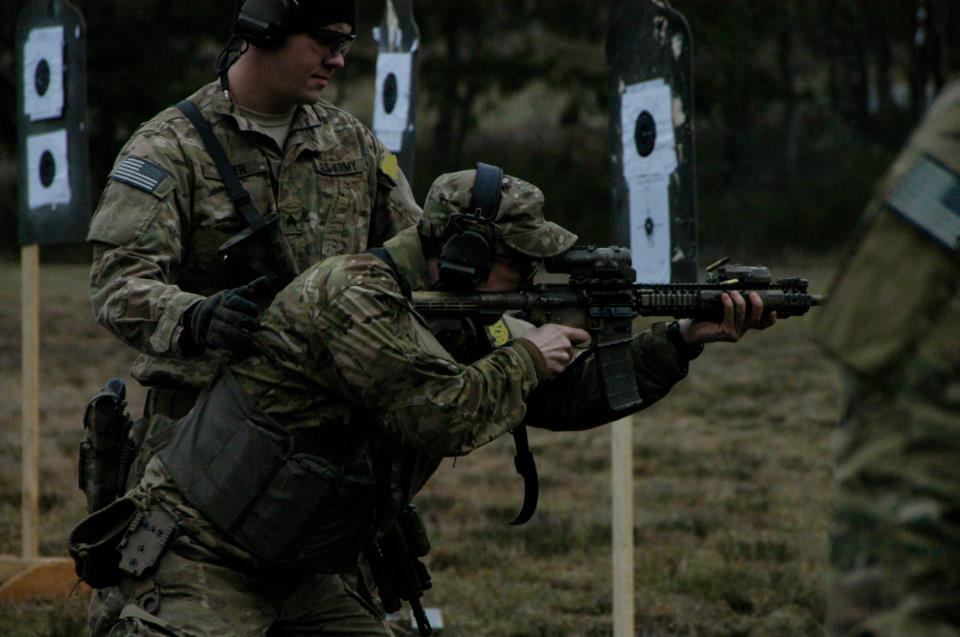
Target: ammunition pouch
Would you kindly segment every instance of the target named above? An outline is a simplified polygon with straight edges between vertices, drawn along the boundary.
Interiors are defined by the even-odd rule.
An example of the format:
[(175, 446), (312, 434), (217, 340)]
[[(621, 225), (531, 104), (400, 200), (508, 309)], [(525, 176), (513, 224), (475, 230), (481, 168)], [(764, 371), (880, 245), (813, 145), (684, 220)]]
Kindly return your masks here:
[(228, 538), (260, 559), (262, 569), (271, 572), (348, 572), (354, 570), (360, 549), (373, 538), (376, 485), (370, 466), (339, 466), (319, 456), (295, 452), (293, 435), (255, 405), (228, 369), (224, 369), (199, 397), (196, 407), (178, 424), (170, 442), (157, 455), (184, 497), (207, 517)]
[(104, 588), (118, 585), (121, 578), (119, 545), (130, 524), (139, 512), (136, 502), (125, 498), (113, 502), (83, 519), (72, 531), (69, 537), (68, 550), (75, 563), (75, 569), (78, 577), (94, 588)]

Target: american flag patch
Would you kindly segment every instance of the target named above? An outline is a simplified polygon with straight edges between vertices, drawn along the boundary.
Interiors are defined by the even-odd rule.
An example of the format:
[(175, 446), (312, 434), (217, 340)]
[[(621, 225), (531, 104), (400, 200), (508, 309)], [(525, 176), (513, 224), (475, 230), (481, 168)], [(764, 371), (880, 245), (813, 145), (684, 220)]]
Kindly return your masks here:
[(130, 156), (123, 160), (111, 176), (112, 179), (121, 182), (150, 193), (154, 193), (157, 189), (169, 175), (167, 171), (159, 166), (147, 160)]

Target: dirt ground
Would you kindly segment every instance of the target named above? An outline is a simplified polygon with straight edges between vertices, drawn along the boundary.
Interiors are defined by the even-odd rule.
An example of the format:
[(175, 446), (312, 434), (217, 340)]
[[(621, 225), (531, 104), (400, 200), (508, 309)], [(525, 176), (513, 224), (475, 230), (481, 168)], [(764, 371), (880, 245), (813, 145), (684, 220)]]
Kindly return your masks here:
[[(752, 334), (737, 346), (713, 345), (693, 364), (689, 378), (658, 404), (635, 416), (634, 468), (637, 632), (643, 636), (784, 636), (820, 634), (823, 621), (827, 512), (830, 484), (830, 442), (839, 408), (840, 392), (835, 370), (810, 341), (807, 317), (786, 321), (764, 333)], [(435, 585), (424, 601), (443, 610), (447, 635), (594, 636), (611, 635), (610, 429), (601, 428), (588, 432), (560, 434), (534, 430), (530, 436), (541, 476), (540, 509), (525, 527), (508, 526), (522, 499), (522, 483), (513, 470), (511, 440), (500, 440), (454, 463), (446, 463), (416, 501), (425, 516), (434, 549), (428, 559)], [(110, 375), (125, 375), (133, 408), (139, 411), (144, 393), (125, 374), (134, 356), (90, 318), (84, 266), (50, 266), (42, 268), (42, 331), (41, 553), (64, 556), (68, 530), (82, 515), (84, 505), (76, 484), (76, 451), (82, 439), (82, 407)], [(0, 546), (0, 553), (19, 553), (20, 341), (19, 269), (14, 263), (0, 265), (0, 396)], [(0, 634), (71, 637), (83, 634), (84, 599), (49, 604), (0, 605)], [(804, 274), (817, 292), (825, 290), (831, 263), (792, 258), (792, 266), (775, 268), (776, 275)]]

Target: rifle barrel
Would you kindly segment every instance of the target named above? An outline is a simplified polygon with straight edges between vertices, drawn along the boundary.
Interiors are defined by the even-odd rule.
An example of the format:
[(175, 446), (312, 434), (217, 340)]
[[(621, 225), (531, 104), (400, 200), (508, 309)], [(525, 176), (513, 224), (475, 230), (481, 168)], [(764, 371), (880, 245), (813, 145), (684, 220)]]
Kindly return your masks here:
[(560, 311), (577, 309), (588, 311), (592, 308), (616, 306), (643, 316), (685, 318), (719, 321), (723, 318), (722, 293), (735, 290), (747, 297), (748, 292), (756, 292), (762, 300), (766, 312), (776, 311), (781, 318), (805, 314), (809, 308), (823, 303), (824, 296), (809, 294), (802, 288), (767, 286), (723, 286), (715, 284), (640, 284), (617, 286), (602, 286), (595, 288), (557, 284), (543, 284), (512, 292), (413, 292), (413, 303), (417, 311), (429, 318), (447, 318), (463, 316), (494, 316), (510, 311), (529, 316), (561, 316)]

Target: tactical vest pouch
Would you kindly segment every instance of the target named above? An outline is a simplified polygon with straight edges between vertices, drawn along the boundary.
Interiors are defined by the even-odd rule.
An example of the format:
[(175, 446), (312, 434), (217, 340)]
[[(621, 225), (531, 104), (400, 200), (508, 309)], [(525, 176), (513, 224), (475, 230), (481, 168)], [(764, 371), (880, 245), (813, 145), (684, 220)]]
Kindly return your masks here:
[(95, 589), (119, 585), (121, 575), (120, 566), (121, 555), (118, 548), (131, 523), (140, 512), (135, 502), (123, 497), (87, 516), (73, 529), (69, 537), (68, 550), (75, 563), (75, 569), (78, 577)]
[(354, 565), (362, 540), (358, 538), (369, 524), (376, 487), (372, 477), (345, 475), (343, 469), (317, 456), (293, 453), (294, 437), (267, 414), (263, 414), (227, 368), (202, 393), (195, 408), (180, 423), (170, 443), (157, 454), (180, 492), (229, 538), (262, 560), (267, 570), (341, 572), (345, 562)]

